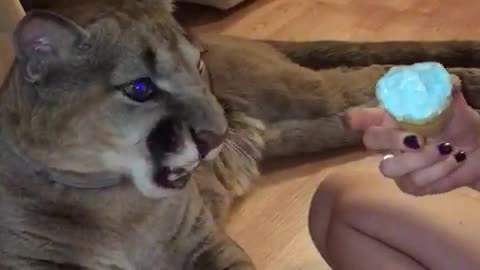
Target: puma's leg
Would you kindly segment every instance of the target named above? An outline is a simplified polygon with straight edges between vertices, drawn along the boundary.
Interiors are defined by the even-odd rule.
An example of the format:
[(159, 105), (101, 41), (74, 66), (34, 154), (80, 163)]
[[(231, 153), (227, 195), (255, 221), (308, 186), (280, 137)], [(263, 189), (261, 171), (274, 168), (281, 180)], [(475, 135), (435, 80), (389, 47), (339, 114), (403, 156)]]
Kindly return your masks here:
[(341, 115), (325, 117), (312, 120), (295, 120), (283, 121), (270, 126), (265, 135), (265, 151), (264, 158), (275, 157), (285, 157), (300, 154), (317, 153), (361, 145), (361, 137), (359, 133), (348, 129), (344, 124)]
[[(341, 115), (349, 108), (360, 106), (377, 106), (375, 95), (375, 84), (382, 71), (377, 65), (343, 72), (332, 70), (323, 70), (317, 72), (323, 74), (324, 94), (333, 90), (331, 101), (339, 106), (337, 111), (325, 116), (320, 116), (310, 119), (306, 117), (287, 118), (269, 124), (265, 134), (265, 157), (290, 156), (298, 154), (320, 152), (361, 145), (361, 135), (345, 126)], [(480, 68), (449, 68), (450, 72), (460, 77), (462, 81), (462, 90), (469, 104), (476, 109), (480, 109)], [(317, 98), (322, 94), (322, 91), (313, 91), (309, 93), (296, 89), (292, 89), (292, 103), (299, 99), (299, 95), (311, 95), (310, 100), (318, 100), (317, 107), (328, 107), (328, 98), (322, 99)], [(340, 92), (342, 99), (334, 99)], [(297, 107), (294, 103), (289, 107)], [(309, 105), (315, 107), (314, 103)], [(388, 66), (384, 66), (386, 71)], [(304, 106), (306, 111), (308, 106)]]
[(203, 246), (197, 247), (199, 249), (194, 256), (192, 263), (185, 269), (192, 270), (255, 270), (253, 263), (243, 249), (237, 245), (234, 241), (227, 236), (223, 235), (214, 241), (207, 241), (208, 243)]
[(432, 61), (439, 62), (449, 67), (480, 67), (480, 42), (476, 41), (393, 41), (371, 42), (327, 41), (313, 41), (299, 42), (277, 41), (267, 41), (294, 62), (306, 67), (315, 69), (342, 66), (350, 67), (355, 66), (367, 66), (375, 64), (382, 65), (389, 65), (412, 64), (417, 62)]
[[(275, 121), (268, 122), (264, 137), (266, 149), (263, 157), (267, 158), (293, 156), (304, 153), (316, 153), (361, 145), (361, 137), (359, 133), (348, 128), (343, 121), (343, 113), (351, 107), (372, 107), (377, 105), (375, 94), (375, 84), (387, 69), (383, 66), (372, 66), (355, 69), (332, 69), (316, 71), (316, 76), (296, 78), (296, 84), (291, 84), (290, 93), (291, 97), (283, 108), (278, 108), (279, 116)], [(293, 112), (285, 113), (289, 107)], [(319, 112), (322, 108), (324, 112)]]
[[(203, 55), (209, 70), (213, 91), (224, 107), (227, 114), (244, 115), (261, 123), (266, 128), (263, 137), (266, 150), (263, 156), (267, 158), (317, 152), (351, 146), (360, 143), (359, 136), (343, 126), (341, 115), (348, 109), (358, 106), (376, 106), (375, 87), (377, 82), (392, 65), (373, 65), (366, 67), (339, 67), (314, 71), (291, 63), (289, 59), (270, 46), (257, 42), (237, 38), (215, 37), (204, 37), (203, 41), (209, 51)], [(480, 77), (480, 69), (454, 68), (450, 70), (463, 80), (465, 95), (470, 103), (475, 107), (480, 104), (480, 100), (477, 96)], [(441, 43), (431, 43), (431, 46), (441, 46)], [(457, 45), (463, 48), (467, 45)]]

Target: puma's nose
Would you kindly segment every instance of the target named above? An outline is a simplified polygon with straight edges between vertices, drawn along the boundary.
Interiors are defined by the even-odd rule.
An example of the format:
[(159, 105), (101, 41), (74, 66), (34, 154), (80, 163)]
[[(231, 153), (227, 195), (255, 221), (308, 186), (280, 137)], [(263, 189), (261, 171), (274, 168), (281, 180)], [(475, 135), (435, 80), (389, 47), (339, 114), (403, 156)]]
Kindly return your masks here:
[(217, 134), (211, 131), (200, 131), (196, 132), (192, 132), (194, 141), (197, 147), (199, 154), (202, 159), (206, 157), (212, 150), (220, 146), (224, 140), (225, 138), (225, 134)]

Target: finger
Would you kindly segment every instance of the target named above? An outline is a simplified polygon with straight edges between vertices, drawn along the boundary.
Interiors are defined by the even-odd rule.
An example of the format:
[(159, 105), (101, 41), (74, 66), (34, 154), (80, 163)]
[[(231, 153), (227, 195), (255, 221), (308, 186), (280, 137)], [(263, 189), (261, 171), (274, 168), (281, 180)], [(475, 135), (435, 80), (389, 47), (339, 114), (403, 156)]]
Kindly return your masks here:
[(419, 170), (429, 167), (438, 162), (444, 159), (453, 152), (453, 147), (448, 143), (443, 143), (436, 145), (434, 144), (428, 145), (421, 150), (423, 151), (408, 152), (389, 158), (382, 160), (380, 164), (380, 169), (383, 175), (390, 178), (398, 178)]
[(462, 87), (462, 82), (460, 78), (456, 75), (452, 74), (450, 75), (451, 87), (451, 92), (452, 100), (453, 102), (460, 101), (460, 103), (463, 98)]
[(453, 172), (457, 169), (464, 164), (464, 159), (461, 159), (456, 158), (460, 155), (466, 155), (463, 151), (458, 153), (450, 156), (444, 160), (440, 161), (429, 167), (425, 169), (417, 171), (411, 174), (410, 175), (410, 179), (414, 184), (420, 188), (422, 188), (432, 184), (433, 183), (446, 178)]
[(402, 192), (409, 194), (416, 195), (417, 190), (418, 192), (418, 187), (412, 182), (407, 178), (405, 177), (402, 177), (394, 179), (395, 183)]
[(364, 131), (371, 127), (375, 126), (379, 126), (383, 123), (385, 116), (385, 111), (380, 108), (366, 108), (364, 109), (352, 109), (346, 112), (344, 116), (344, 120), (348, 127), (353, 130)]
[(452, 94), (456, 95), (454, 94), (460, 93), (462, 86), (462, 82), (460, 78), (456, 75), (452, 74), (450, 76), (452, 84)]
[(399, 128), (396, 121), (390, 114), (386, 113), (385, 112), (384, 120), (382, 124), (383, 127), (397, 128), (397, 129)]
[(451, 110), (452, 108), (451, 119), (447, 123), (442, 132), (433, 138), (431, 139), (436, 139), (441, 138), (441, 140), (447, 140), (453, 144), (460, 146), (465, 150), (470, 151), (478, 146), (478, 128), (480, 121), (478, 114), (468, 105), (464, 97), (460, 91), (455, 91), (452, 97)]
[[(476, 157), (470, 155), (470, 157), (466, 160), (462, 161), (463, 165), (448, 175), (426, 187), (424, 193), (427, 194), (435, 194), (448, 192), (462, 186), (469, 186), (473, 183), (477, 181), (478, 173), (477, 174), (478, 166), (474, 160), (479, 160), (476, 158), (480, 158), (476, 152)], [(464, 158), (466, 159), (466, 155)]]
[(417, 150), (421, 148), (424, 143), (424, 139), (414, 134), (407, 132), (402, 131), (397, 129), (385, 127), (371, 127), (365, 131), (363, 138), (363, 142), (366, 148), (376, 151), (408, 151)]

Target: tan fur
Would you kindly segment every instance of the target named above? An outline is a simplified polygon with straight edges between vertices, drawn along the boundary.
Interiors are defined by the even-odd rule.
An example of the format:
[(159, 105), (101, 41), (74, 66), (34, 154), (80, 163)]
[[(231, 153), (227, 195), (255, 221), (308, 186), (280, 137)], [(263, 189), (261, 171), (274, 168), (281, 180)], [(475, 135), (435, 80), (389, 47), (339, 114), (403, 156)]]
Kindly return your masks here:
[[(408, 63), (413, 59), (406, 57), (415, 51), (418, 60), (440, 59), (450, 63), (463, 59), (480, 48), (478, 43), (426, 42), (394, 43), (408, 52), (403, 58), (390, 51), (391, 44), (326, 42), (292, 43), (250, 41), (231, 37), (200, 35), (198, 43), (203, 49), (193, 47), (171, 15), (171, 6), (147, 1), (88, 1), (73, 5), (71, 1), (57, 1), (47, 7), (72, 20), (91, 35), (83, 35), (62, 24), (47, 25), (62, 34), (58, 48), (63, 54), (52, 55), (56, 62), (28, 50), (28, 40), (17, 39), (17, 60), (2, 90), (0, 105), (0, 269), (30, 270), (57, 269), (174, 270), (178, 269), (207, 270), (243, 270), (255, 269), (245, 252), (226, 235), (223, 229), (231, 204), (238, 198), (247, 194), (259, 173), (258, 165), (263, 159), (329, 150), (359, 145), (359, 135), (343, 127), (342, 112), (354, 106), (370, 106), (375, 104), (373, 92), (376, 80), (389, 68), (383, 65)], [(117, 85), (148, 75), (167, 97), (136, 106), (113, 89)], [(229, 128), (219, 155), (213, 148), (209, 158), (194, 160), (194, 168), (185, 158), (193, 153), (187, 148), (196, 129), (222, 132), (224, 128)], [(173, 162), (192, 171), (191, 179), (183, 188), (172, 191), (152, 184), (148, 174), (158, 163), (165, 165)], [(175, 147), (171, 154), (154, 153), (147, 147), (148, 137), (163, 120), (180, 115), (174, 136), (167, 137)], [(480, 70), (472, 67), (450, 65), (450, 70), (462, 78), (469, 102), (479, 105)], [(73, 177), (90, 185), (100, 180), (98, 172), (126, 180), (108, 188), (90, 190), (69, 186), (67, 181)], [(39, 58), (46, 61), (50, 72), (58, 65), (63, 68), (55, 76), (45, 77), (37, 69), (28, 74), (29, 63)], [(201, 51), (208, 70), (199, 74), (195, 67)], [(156, 58), (145, 57), (145, 44), (154, 49)], [(159, 138), (172, 131), (170, 127), (155, 132)], [(346, 55), (352, 55), (345, 68), (340, 60)], [(327, 68), (316, 70), (323, 63), (329, 63)], [(146, 71), (153, 64), (157, 72)], [(82, 49), (77, 54), (72, 53), (72, 48)], [(76, 43), (67, 43), (77, 35)]]

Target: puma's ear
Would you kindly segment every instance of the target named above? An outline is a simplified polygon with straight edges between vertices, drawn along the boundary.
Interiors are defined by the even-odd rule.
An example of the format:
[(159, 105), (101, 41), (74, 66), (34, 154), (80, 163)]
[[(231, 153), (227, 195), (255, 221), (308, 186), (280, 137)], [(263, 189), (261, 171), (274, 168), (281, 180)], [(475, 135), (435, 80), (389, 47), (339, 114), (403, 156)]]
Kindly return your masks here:
[(17, 57), (24, 65), (26, 79), (32, 82), (38, 81), (45, 77), (49, 70), (51, 68), (57, 64), (62, 63), (70, 59), (75, 50), (81, 50), (86, 48), (89, 44), (84, 43), (88, 38), (88, 33), (78, 25), (71, 21), (59, 15), (45, 11), (32, 11), (27, 14), (18, 24), (14, 32), (14, 45)]

